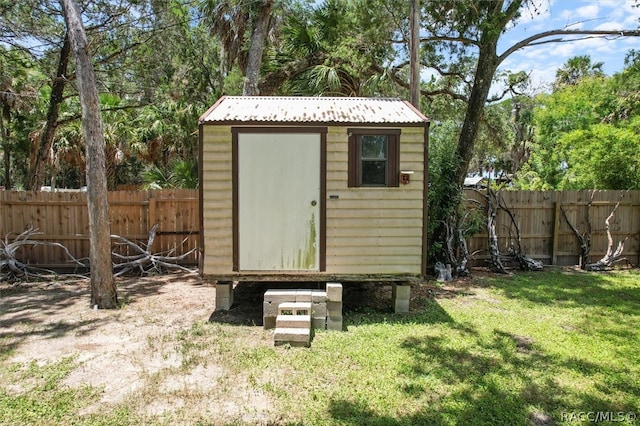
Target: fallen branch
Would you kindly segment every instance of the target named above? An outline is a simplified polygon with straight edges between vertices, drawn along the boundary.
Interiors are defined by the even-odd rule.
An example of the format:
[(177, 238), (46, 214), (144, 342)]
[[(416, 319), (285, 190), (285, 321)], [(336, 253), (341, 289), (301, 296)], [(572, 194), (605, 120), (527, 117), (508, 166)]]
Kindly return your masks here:
[(507, 272), (503, 264), (502, 264), (496, 229), (496, 221), (498, 206), (497, 197), (496, 193), (489, 188), (487, 188), (487, 194), (485, 197), (487, 204), (487, 223), (488, 245), (490, 256), (490, 267), (493, 271), (498, 273), (507, 274)]
[(448, 264), (453, 270), (454, 275), (460, 277), (469, 275), (468, 262), (471, 259), (478, 253), (476, 252), (469, 254), (468, 245), (465, 237), (472, 232), (474, 228), (474, 224), (468, 224), (469, 218), (473, 211), (469, 209), (458, 223), (454, 217), (443, 223), (446, 233), (446, 253)]
[[(17, 252), (21, 247), (30, 246), (42, 246), (57, 247), (63, 250), (70, 263), (74, 263), (81, 267), (85, 268), (87, 266), (75, 258), (63, 244), (55, 242), (50, 242), (32, 239), (33, 236), (44, 235), (31, 225), (28, 229), (19, 234), (11, 241), (10, 239), (11, 233), (6, 234), (4, 240), (0, 240), (0, 279), (11, 281), (23, 278), (28, 280), (29, 277), (38, 278), (42, 278), (49, 275), (57, 275), (56, 271), (37, 267), (21, 261), (17, 257)], [(86, 278), (84, 275), (72, 274), (74, 276)]]
[(586, 264), (584, 269), (591, 271), (602, 271), (610, 269), (615, 263), (626, 261), (622, 254), (624, 250), (624, 244), (629, 236), (624, 238), (624, 240), (619, 242), (617, 248), (613, 251), (614, 242), (610, 230), (610, 221), (614, 216), (614, 214), (621, 202), (618, 202), (605, 221), (605, 228), (607, 233), (608, 243), (608, 248), (604, 257), (595, 263), (590, 263)]
[[(506, 212), (511, 221), (511, 225), (509, 229), (510, 244), (507, 250), (507, 256), (517, 260), (521, 270), (528, 271), (539, 271), (543, 269), (543, 263), (523, 254), (521, 243), (521, 232), (513, 214), (501, 197), (497, 199), (499, 208)], [(515, 239), (512, 234), (511, 229), (515, 229)]]
[[(479, 251), (470, 254), (467, 242), (468, 236), (476, 233), (479, 226), (479, 222), (476, 215), (477, 211), (473, 208), (465, 211), (464, 215), (460, 219), (460, 213), (450, 216), (448, 220), (442, 221), (445, 231), (445, 240), (446, 248), (445, 253), (447, 266), (442, 266), (448, 268), (453, 276), (462, 277), (469, 275), (468, 263)], [(473, 200), (468, 201), (481, 205), (478, 201)], [(443, 268), (436, 264), (436, 271)]]
[(560, 203), (560, 209), (564, 218), (577, 240), (580, 246), (580, 268), (584, 270), (589, 263), (589, 258), (591, 247), (592, 226), (590, 218), (590, 212), (594, 197), (595, 191), (592, 191), (590, 199), (587, 205), (586, 219), (587, 223), (587, 230), (581, 234), (568, 218), (568, 215), (563, 205)]
[[(156, 236), (158, 224), (155, 224), (150, 231), (147, 243), (136, 243), (118, 235), (111, 235), (111, 237), (120, 241), (120, 243), (132, 249), (137, 254), (129, 255), (122, 255), (116, 252), (112, 251), (112, 256), (122, 262), (112, 264), (115, 272), (114, 276), (119, 276), (131, 273), (137, 273), (141, 275), (158, 274), (170, 269), (177, 269), (188, 272), (193, 272), (193, 270), (176, 263), (184, 259), (197, 250), (196, 247), (181, 255), (175, 256), (176, 247), (164, 253), (152, 253), (151, 249)], [(183, 241), (187, 241), (188, 235)]]
[[(487, 205), (487, 223), (488, 245), (490, 256), (490, 267), (494, 272), (508, 274), (502, 261), (517, 261), (521, 270), (534, 271), (538, 271), (543, 269), (543, 263), (530, 257), (525, 255), (522, 250), (520, 229), (514, 215), (498, 193), (492, 190), (489, 185), (486, 195), (483, 195)], [(510, 217), (509, 236), (509, 244), (505, 253), (501, 253), (499, 246), (496, 228), (496, 219), (498, 210), (502, 210)], [(515, 235), (511, 232), (515, 229)]]

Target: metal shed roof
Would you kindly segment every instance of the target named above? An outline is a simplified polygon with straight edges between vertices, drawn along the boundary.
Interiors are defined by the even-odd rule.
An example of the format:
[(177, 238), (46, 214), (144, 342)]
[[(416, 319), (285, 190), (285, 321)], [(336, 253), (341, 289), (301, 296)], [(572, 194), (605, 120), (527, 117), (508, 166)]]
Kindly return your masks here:
[(250, 96), (223, 96), (204, 114), (200, 118), (201, 123), (309, 123), (380, 124), (420, 124), (428, 122), (428, 118), (407, 102), (402, 100), (393, 98), (331, 97), (292, 97)]

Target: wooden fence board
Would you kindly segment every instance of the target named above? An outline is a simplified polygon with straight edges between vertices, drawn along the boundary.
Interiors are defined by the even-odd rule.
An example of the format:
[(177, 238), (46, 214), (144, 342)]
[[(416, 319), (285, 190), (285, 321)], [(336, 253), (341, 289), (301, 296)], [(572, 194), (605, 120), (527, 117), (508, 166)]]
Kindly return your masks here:
[[(624, 255), (631, 263), (637, 265), (640, 260), (640, 191), (501, 191), (500, 195), (514, 214), (522, 235), (522, 247), (525, 254), (548, 264), (565, 265), (573, 265), (578, 263), (580, 250), (577, 240), (562, 213), (561, 207), (565, 210), (570, 221), (581, 233), (586, 232), (589, 216), (592, 228), (592, 238), (591, 261), (598, 261), (606, 252), (608, 243), (605, 225), (605, 221), (618, 202), (621, 202), (610, 224), (610, 229), (615, 245), (626, 237)], [(474, 235), (470, 238), (469, 249), (479, 253), (474, 264), (483, 264), (488, 257), (486, 232)], [(500, 211), (497, 216), (497, 231), (501, 250), (508, 246), (508, 228), (511, 222), (505, 212)], [(466, 200), (476, 200), (485, 208), (484, 191), (465, 190)], [(474, 206), (473, 201), (467, 201), (468, 209)]]
[[(116, 191), (108, 193), (110, 221), (110, 234), (124, 237), (134, 242), (146, 244), (151, 227), (158, 222), (158, 231), (152, 251), (173, 251), (173, 255), (180, 255), (198, 247), (199, 242), (198, 215), (198, 198), (196, 190), (154, 190), (150, 191)], [(59, 243), (67, 247), (72, 255), (78, 259), (89, 258), (89, 230), (86, 193), (76, 191), (42, 192), (20, 191), (0, 191), (0, 238), (12, 240), (17, 235), (31, 226), (38, 229), (41, 235), (34, 237), (40, 240)], [(63, 250), (49, 246), (26, 246), (19, 254), (21, 260), (31, 264), (52, 267), (70, 266)], [(136, 253), (130, 248), (120, 244), (114, 239), (113, 246), (115, 251), (124, 255), (131, 255)], [(197, 264), (199, 255), (197, 249), (180, 263), (184, 264)]]
[[(592, 245), (591, 260), (596, 261), (604, 255), (607, 247), (607, 239), (604, 222), (619, 200), (620, 204), (611, 223), (611, 230), (615, 243), (627, 237), (624, 254), (630, 262), (636, 265), (640, 262), (640, 191), (597, 191), (592, 195), (592, 191), (502, 191), (501, 195), (514, 214), (522, 234), (522, 246), (525, 254), (549, 264), (573, 265), (579, 262), (579, 247), (576, 239), (561, 212), (562, 205), (573, 224), (582, 232), (586, 231), (588, 206), (591, 202)], [(158, 223), (158, 232), (153, 247), (153, 252), (164, 252), (176, 249), (174, 254), (179, 255), (199, 247), (198, 190), (166, 189), (147, 191), (115, 191), (108, 194), (110, 208), (111, 232), (138, 243), (146, 243), (151, 227)], [(0, 190), (0, 238), (12, 238), (32, 225), (42, 233), (37, 239), (61, 243), (77, 258), (89, 258), (89, 233), (86, 192), (37, 192)], [(24, 248), (19, 254), (22, 260), (34, 264), (52, 266), (69, 265), (62, 250), (46, 246)], [(474, 264), (481, 265), (487, 257), (487, 237), (485, 230), (469, 238), (470, 252), (478, 251)], [(502, 250), (508, 243), (508, 216), (500, 211), (497, 217), (497, 229)], [(468, 200), (476, 200), (484, 211), (484, 196), (482, 192), (466, 190), (465, 195)], [(198, 250), (185, 258), (185, 264), (197, 264), (199, 255)], [(115, 249), (124, 254), (134, 254), (131, 250), (114, 244)], [(394, 218), (396, 210), (383, 210), (384, 217)], [(354, 211), (349, 220), (358, 220), (359, 214)], [(468, 201), (469, 209), (477, 205)]]

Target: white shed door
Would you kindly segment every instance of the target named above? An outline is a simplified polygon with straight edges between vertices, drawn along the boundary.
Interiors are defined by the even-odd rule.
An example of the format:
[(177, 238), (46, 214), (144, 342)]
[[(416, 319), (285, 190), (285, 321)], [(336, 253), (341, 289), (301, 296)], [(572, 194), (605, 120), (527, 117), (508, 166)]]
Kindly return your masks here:
[(241, 271), (319, 271), (320, 204), (320, 134), (286, 133), (242, 133), (238, 134), (238, 192), (239, 266)]

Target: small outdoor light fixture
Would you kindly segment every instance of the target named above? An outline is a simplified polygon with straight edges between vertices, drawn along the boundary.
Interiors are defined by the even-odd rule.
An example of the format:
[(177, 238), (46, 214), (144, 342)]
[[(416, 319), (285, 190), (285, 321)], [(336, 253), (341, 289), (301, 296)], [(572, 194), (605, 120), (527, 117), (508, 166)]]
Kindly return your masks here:
[(400, 171), (400, 183), (404, 185), (409, 184), (410, 182), (410, 177), (413, 173), (414, 175), (414, 171)]

